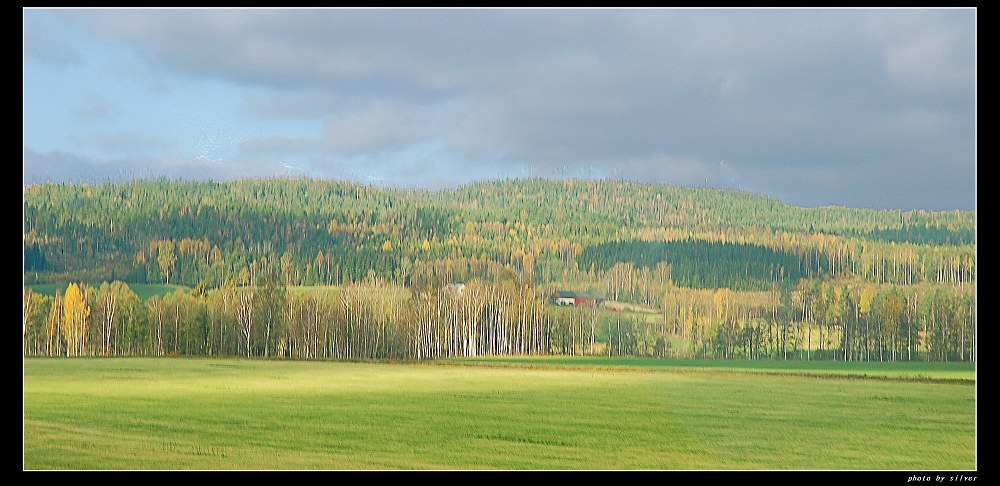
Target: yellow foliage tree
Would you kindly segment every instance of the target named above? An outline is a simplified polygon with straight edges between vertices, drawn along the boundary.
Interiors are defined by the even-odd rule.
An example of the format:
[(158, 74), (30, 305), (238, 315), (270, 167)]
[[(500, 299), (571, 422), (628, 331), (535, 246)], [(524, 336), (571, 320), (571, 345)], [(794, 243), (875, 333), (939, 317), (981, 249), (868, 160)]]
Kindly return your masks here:
[(728, 288), (720, 288), (713, 294), (713, 302), (717, 320), (725, 320), (729, 318), (731, 313), (734, 296), (734, 294), (732, 290)]
[(63, 300), (63, 324), (61, 328), (64, 338), (67, 344), (67, 356), (82, 354), (85, 343), (85, 337), (88, 318), (91, 310), (88, 304), (86, 296), (86, 289), (72, 282), (66, 290)]
[(859, 301), (859, 310), (862, 315), (867, 315), (871, 312), (872, 304), (876, 295), (875, 289), (870, 284), (863, 289)]

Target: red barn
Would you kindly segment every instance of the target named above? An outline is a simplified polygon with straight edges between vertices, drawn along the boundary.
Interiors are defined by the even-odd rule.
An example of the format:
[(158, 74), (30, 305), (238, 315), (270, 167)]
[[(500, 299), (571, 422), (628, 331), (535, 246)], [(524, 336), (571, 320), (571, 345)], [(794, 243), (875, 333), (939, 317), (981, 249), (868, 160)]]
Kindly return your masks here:
[(553, 304), (560, 305), (578, 305), (599, 304), (604, 301), (603, 295), (591, 292), (578, 292), (562, 290), (557, 290), (550, 296), (550, 300)]

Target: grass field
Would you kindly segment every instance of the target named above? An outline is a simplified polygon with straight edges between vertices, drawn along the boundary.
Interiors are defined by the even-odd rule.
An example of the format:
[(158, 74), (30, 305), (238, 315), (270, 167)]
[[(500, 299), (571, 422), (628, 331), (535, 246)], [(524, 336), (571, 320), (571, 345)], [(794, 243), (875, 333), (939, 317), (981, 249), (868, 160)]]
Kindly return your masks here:
[[(165, 295), (174, 291), (179, 288), (184, 288), (190, 291), (190, 288), (177, 285), (154, 284), (134, 283), (128, 283), (129, 288), (131, 288), (142, 301), (146, 301), (150, 297), (154, 295)], [(69, 283), (44, 283), (40, 284), (27, 284), (24, 286), (44, 295), (54, 296), (57, 289), (64, 292)], [(90, 284), (93, 285), (100, 286), (100, 282)]]
[(324, 294), (335, 295), (339, 291), (339, 287), (335, 286), (322, 286), (318, 285), (316, 286), (288, 286), (287, 289), (288, 293), (299, 293), (309, 295), (320, 295)]
[[(128, 283), (128, 285), (137, 295), (142, 301), (146, 301), (150, 297), (154, 295), (165, 295), (179, 288), (183, 288), (187, 290), (192, 290), (188, 287), (175, 285), (156, 284)], [(332, 295), (336, 294), (339, 289), (335, 286), (288, 286), (288, 292), (293, 293), (318, 294), (323, 294), (328, 293)], [(69, 283), (44, 283), (40, 284), (28, 284), (24, 286), (37, 292), (45, 295), (54, 296), (57, 289), (64, 291)], [(95, 283), (98, 287), (101, 283)]]
[(545, 360), (530, 365), (463, 363), (402, 364), (143, 358), (139, 359), (24, 359), (24, 469), (769, 469), (881, 469), (926, 470), (976, 468), (976, 388), (968, 382), (949, 383), (814, 375), (770, 374), (704, 367), (689, 373), (678, 363), (650, 370), (650, 364), (603, 366)]
[(534, 367), (557, 367), (614, 368), (656, 370), (674, 372), (684, 372), (705, 371), (807, 376), (811, 375), (868, 378), (880, 378), (919, 381), (963, 382), (974, 383), (976, 375), (975, 364), (966, 362), (863, 362), (776, 360), (700, 360), (611, 357), (534, 356), (530, 357), (506, 357), (454, 358), (449, 361), (459, 364)]

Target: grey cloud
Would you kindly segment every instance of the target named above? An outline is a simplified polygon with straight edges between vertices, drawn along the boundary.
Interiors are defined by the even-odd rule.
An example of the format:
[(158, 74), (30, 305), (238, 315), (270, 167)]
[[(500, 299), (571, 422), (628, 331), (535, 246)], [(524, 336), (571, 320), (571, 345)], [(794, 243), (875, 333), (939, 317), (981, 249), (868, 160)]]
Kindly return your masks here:
[(297, 91), (284, 91), (272, 94), (268, 96), (252, 95), (245, 96), (243, 102), (243, 111), (248, 115), (256, 117), (269, 118), (327, 117), (354, 106), (353, 101), (343, 96), (328, 91), (314, 90), (299, 90)]
[[(878, 181), (884, 185), (917, 173), (936, 174), (943, 188), (960, 186), (974, 177), (975, 12), (943, 10), (806, 10), (183, 10), (85, 11), (68, 13), (97, 34), (127, 41), (148, 53), (153, 64), (181, 72), (263, 89), (268, 94), (245, 98), (244, 112), (256, 117), (304, 117), (324, 119), (324, 133), (316, 140), (280, 135), (243, 142), (243, 155), (323, 154), (335, 157), (398, 153), (427, 140), (443, 140), (452, 155), (484, 170), (515, 171), (531, 163), (541, 173), (585, 174), (589, 166), (625, 172), (639, 181), (684, 183), (715, 177), (735, 183), (736, 175), (720, 173), (714, 164), (727, 159), (745, 182), (777, 196), (788, 194), (801, 204), (849, 203), (845, 179), (833, 176), (837, 171), (881, 164)], [(917, 205), (923, 196), (909, 191), (882, 191), (893, 205)], [(969, 197), (955, 196), (956, 204), (971, 207)], [(930, 167), (949, 167), (941, 175)]]
[(61, 33), (55, 29), (45, 16), (45, 12), (28, 10), (24, 12), (23, 23), (23, 44), (25, 56), (57, 65), (80, 65), (84, 64), (83, 58), (78, 51), (71, 46), (69, 42), (63, 39)]
[(414, 82), (424, 70), (424, 60), (411, 55), (394, 43), (390, 46), (380, 45), (377, 39), (382, 36), (399, 42), (399, 33), (390, 31), (398, 24), (384, 18), (380, 24), (357, 24), (358, 13), (363, 18), (371, 17), (369, 13), (352, 11), (266, 10), (142, 10), (138, 11), (85, 11), (72, 13), (97, 34), (128, 40), (150, 51), (161, 65), (198, 74), (222, 78), (247, 85), (283, 88), (322, 88), (337, 82), (337, 88), (369, 93), (389, 89), (401, 94), (406, 92), (427, 93), (433, 83)]
[(849, 169), (840, 166), (769, 168), (758, 169), (745, 175), (743, 189), (755, 192), (774, 194), (774, 186), (777, 181), (787, 185), (782, 190), (782, 202), (803, 206), (842, 205), (844, 199), (852, 201), (851, 206), (881, 209), (906, 209), (949, 210), (958, 207), (975, 208), (976, 192), (975, 177), (947, 175), (932, 167), (909, 167), (910, 171), (888, 170), (883, 168), (901, 164), (897, 161), (881, 161)]
[(256, 137), (243, 141), (240, 146), (241, 153), (254, 155), (308, 153), (317, 151), (334, 156), (353, 156), (368, 152), (387, 153), (404, 149), (409, 145), (430, 138), (446, 136), (450, 123), (447, 117), (438, 112), (400, 103), (379, 101), (336, 117), (331, 117), (325, 122), (320, 137), (312, 139), (281, 136)]
[(892, 78), (905, 89), (921, 93), (950, 92), (956, 90), (968, 90), (970, 79), (974, 78), (974, 65), (967, 56), (972, 56), (965, 48), (968, 44), (957, 39), (949, 31), (911, 39), (903, 44), (886, 48), (886, 69)]
[(976, 11), (972, 9), (931, 11), (911, 10), (896, 10), (867, 18), (868, 35), (878, 40), (884, 71), (895, 87), (909, 94), (933, 95), (937, 97), (967, 99), (974, 95), (976, 43)]
[(396, 148), (430, 137), (440, 134), (440, 130), (435, 130), (434, 114), (420, 113), (411, 107), (395, 103), (377, 102), (366, 108), (329, 121), (325, 126), (323, 132), (323, 146), (332, 153), (353, 154), (369, 151), (377, 151)]
[(25, 33), (24, 50), (26, 55), (40, 60), (59, 65), (68, 65), (83, 64), (83, 58), (77, 51), (67, 44), (58, 41), (54, 39), (32, 33), (32, 34)]
[(97, 158), (59, 151), (41, 153), (29, 148), (24, 148), (23, 182), (27, 184), (51, 181), (65, 181), (94, 183), (106, 181), (121, 181), (139, 178), (198, 179), (226, 180), (244, 177), (271, 177), (285, 175), (287, 171), (282, 167), (273, 163), (254, 160), (209, 161), (177, 155), (151, 156), (135, 156), (115, 158)]
[(76, 181), (89, 175), (89, 167), (93, 165), (87, 158), (64, 152), (55, 152), (44, 155), (25, 147), (23, 165), (23, 183), (37, 183), (49, 181)]

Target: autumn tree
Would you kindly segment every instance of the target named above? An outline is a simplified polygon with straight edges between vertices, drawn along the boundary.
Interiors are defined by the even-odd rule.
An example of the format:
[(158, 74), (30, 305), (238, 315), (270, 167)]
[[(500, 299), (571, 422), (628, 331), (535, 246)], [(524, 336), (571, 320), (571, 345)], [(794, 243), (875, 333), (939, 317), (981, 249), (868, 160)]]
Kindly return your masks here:
[(28, 332), (30, 316), (32, 315), (36, 306), (37, 300), (32, 289), (26, 287), (23, 291), (23, 301), (22, 314), (23, 320), (22, 347), (23, 355), (27, 355), (28, 343)]
[(258, 321), (263, 324), (263, 338), (264, 356), (270, 356), (276, 346), (272, 338), (283, 334), (286, 320), (285, 307), (287, 296), (287, 291), (279, 276), (275, 271), (269, 269), (261, 273), (257, 280), (259, 281), (256, 307), (255, 311), (258, 315)]
[(23, 356), (44, 354), (46, 339), (46, 319), (52, 308), (53, 297), (35, 292), (27, 287), (24, 292), (24, 298), (23, 317), (24, 321), (23, 340)]
[(163, 312), (163, 320), (171, 327), (173, 332), (167, 332), (167, 349), (172, 349), (171, 353), (175, 355), (184, 354), (203, 354), (205, 349), (209, 330), (208, 326), (207, 317), (202, 300), (181, 288), (165, 295), (162, 302)]
[(167, 285), (170, 285), (170, 277), (176, 264), (177, 260), (173, 241), (168, 240), (159, 242), (158, 249), (157, 261), (160, 267), (161, 272), (165, 279)]
[(67, 287), (63, 302), (63, 323), (62, 327), (63, 337), (67, 344), (66, 356), (78, 356), (83, 355), (86, 342), (87, 321), (91, 311), (87, 296), (87, 288), (85, 284), (72, 283)]
[(61, 354), (61, 341), (63, 322), (63, 294), (62, 290), (57, 289), (47, 318), (45, 322), (46, 330), (46, 356), (57, 356)]
[(208, 355), (225, 355), (233, 353), (232, 344), (232, 337), (235, 333), (235, 306), (238, 299), (235, 283), (231, 280), (227, 280), (217, 289), (213, 289), (206, 294), (205, 303), (207, 308), (209, 324), (211, 328), (209, 335), (209, 346)]
[(882, 331), (880, 337), (881, 347), (880, 345), (879, 360), (883, 361), (883, 349), (889, 348), (889, 358), (894, 361), (896, 360), (896, 354), (898, 350), (898, 341), (899, 331), (903, 308), (903, 300), (896, 290), (897, 289), (893, 289), (882, 298), (878, 310), (878, 317), (881, 323)]
[[(825, 315), (823, 320), (827, 327), (827, 331), (829, 336), (831, 328), (840, 328), (842, 334), (846, 332), (846, 327), (843, 322), (844, 312), (844, 289), (831, 284), (824, 286)], [(835, 353), (831, 356), (836, 360), (837, 354)]]
[(95, 305), (95, 312), (100, 318), (101, 355), (106, 356), (116, 354), (117, 350), (114, 340), (118, 325), (123, 321), (120, 309), (123, 300), (134, 296), (134, 292), (124, 283), (120, 281), (115, 281), (110, 283), (104, 282), (97, 290)]
[(877, 294), (873, 286), (869, 285), (863, 289), (859, 298), (857, 309), (860, 315), (864, 320), (865, 326), (862, 334), (864, 341), (863, 347), (864, 349), (864, 358), (866, 361), (870, 360), (870, 343), (871, 337), (870, 326), (873, 303)]
[(164, 318), (165, 308), (162, 297), (158, 295), (154, 295), (147, 299), (145, 303), (148, 314), (148, 322), (150, 329), (149, 333), (151, 341), (151, 345), (154, 350), (154, 355), (161, 356), (164, 354)]
[(238, 300), (236, 310), (240, 332), (243, 339), (245, 353), (248, 358), (252, 356), (252, 340), (254, 336), (254, 331), (257, 287), (256, 280), (258, 263), (255, 261), (247, 268), (242, 269), (239, 275), (239, 281), (242, 286), (237, 290)]
[(115, 335), (114, 340), (116, 353), (132, 356), (139, 355), (148, 355), (150, 350), (146, 308), (139, 297), (128, 285), (123, 283), (118, 296), (119, 319), (115, 328)]

